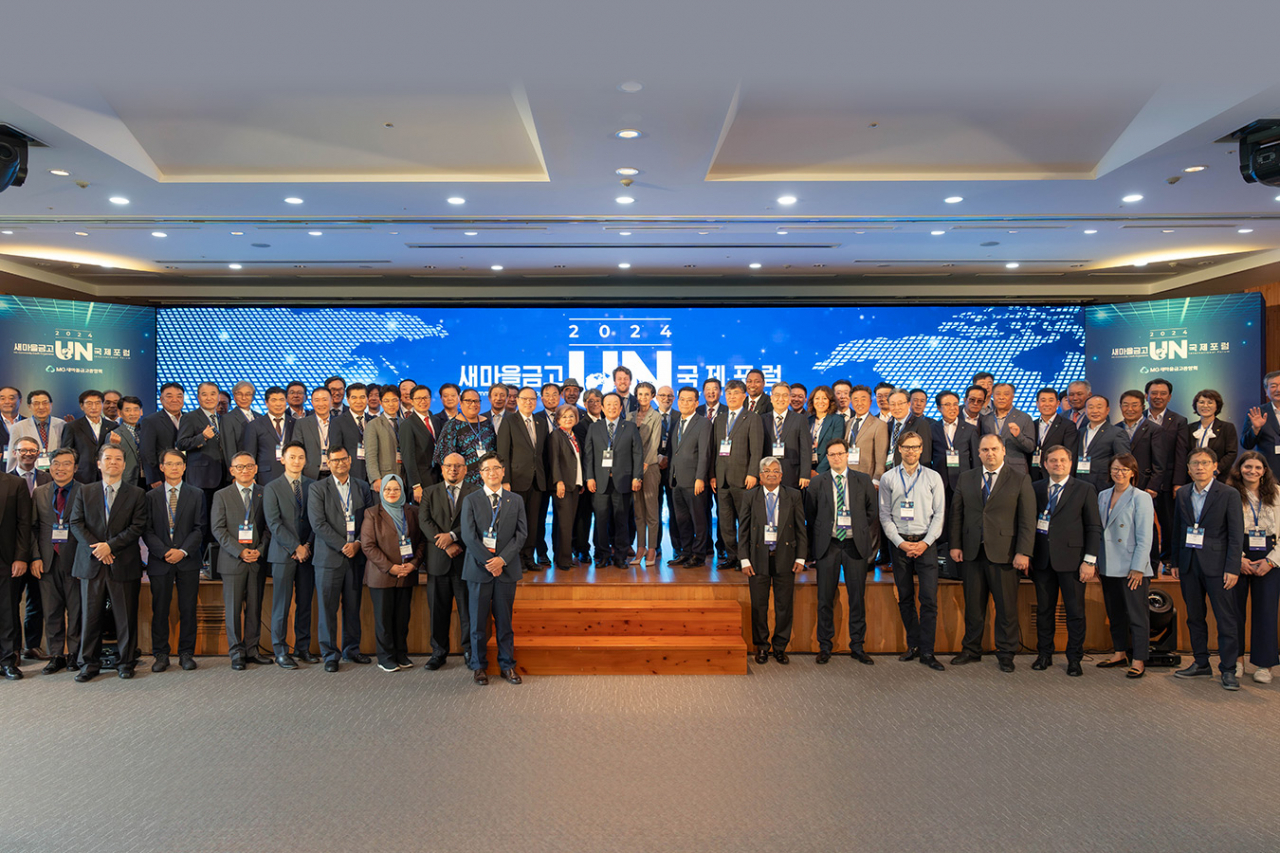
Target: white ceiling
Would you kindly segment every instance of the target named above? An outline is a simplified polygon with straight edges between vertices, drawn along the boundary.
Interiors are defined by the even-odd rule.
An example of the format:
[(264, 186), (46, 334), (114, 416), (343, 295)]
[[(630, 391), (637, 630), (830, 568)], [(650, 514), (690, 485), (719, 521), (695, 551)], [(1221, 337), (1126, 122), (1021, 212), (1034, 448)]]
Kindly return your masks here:
[[(1272, 3), (1080, 2), (1067, 5), (1006, 2), (868, 4), (841, 2), (434, 4), (396, 0), (351, 4), (323, 0), (186, 4), (134, 2), (33, 4), (6, 11), (6, 73), (0, 85), (0, 117), (50, 145), (32, 152), (28, 184), (1, 193), (0, 287), (140, 300), (523, 297), (874, 298), (1128, 298), (1199, 286), (1228, 274), (1269, 275), (1280, 260), (1280, 190), (1243, 183), (1232, 146), (1212, 141), (1258, 117), (1280, 115), (1280, 73), (1273, 69)], [(614, 170), (625, 165), (641, 170), (625, 190)], [(644, 132), (638, 140), (614, 138), (626, 126)]]

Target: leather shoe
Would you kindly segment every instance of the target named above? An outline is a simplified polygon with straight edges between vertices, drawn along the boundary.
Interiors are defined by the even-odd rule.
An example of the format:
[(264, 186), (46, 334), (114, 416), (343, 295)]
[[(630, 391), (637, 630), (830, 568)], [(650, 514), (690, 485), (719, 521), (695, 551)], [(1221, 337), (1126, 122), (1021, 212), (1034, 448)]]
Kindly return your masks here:
[(1234, 672), (1224, 672), (1221, 677), (1222, 685), (1225, 690), (1232, 691), (1237, 691), (1241, 688), (1238, 679)]
[(688, 559), (687, 557), (677, 554), (673, 559), (667, 561), (666, 565), (670, 567), (683, 567)]
[(1178, 678), (1183, 678), (1206, 677), (1212, 675), (1212, 668), (1208, 665), (1200, 665), (1193, 662), (1191, 665), (1183, 669), (1178, 670), (1174, 672), (1174, 676)]
[(721, 559), (715, 564), (715, 568), (722, 571), (727, 570), (733, 567), (733, 562), (727, 559)]
[(1052, 657), (1047, 655), (1039, 655), (1030, 668), (1034, 671), (1046, 671), (1052, 664)]
[(954, 666), (959, 666), (971, 663), (980, 662), (982, 658), (981, 655), (975, 655), (967, 651), (963, 651), (951, 659), (950, 663)]
[(905, 652), (898, 657), (898, 660), (904, 662), (910, 661), (914, 659), (919, 655), (919, 651), (918, 647), (909, 647), (906, 652)]
[(339, 662), (336, 660), (328, 660), (324, 662), (324, 670), (327, 672), (339, 672)]
[(706, 565), (706, 557), (690, 556), (684, 561), (683, 566), (687, 568), (704, 568)]
[(119, 679), (132, 679), (134, 676), (134, 668), (131, 666), (129, 667), (118, 668), (117, 672)]
[(368, 664), (372, 661), (371, 656), (358, 652), (351, 656), (344, 656), (343, 660), (351, 663), (360, 664)]
[(275, 657), (275, 663), (283, 669), (291, 670), (299, 668), (295, 659), (287, 653), (283, 653)]
[(1015, 669), (1015, 664), (1012, 658), (1002, 658), (998, 661), (1000, 672), (1013, 672)]
[(232, 660), (231, 665), (232, 670), (237, 671), (245, 671), (247, 667), (245, 661), (238, 659), (234, 659), (236, 660)]
[(774, 657), (778, 663), (785, 665), (789, 663), (789, 657), (784, 649), (783, 651), (774, 651)]
[(67, 660), (63, 655), (53, 656), (42, 670), (42, 674), (48, 675), (56, 673), (67, 668)]
[(489, 685), (489, 680), (487, 674), (484, 670), (473, 670), (473, 680), (476, 684), (483, 685)]
[(609, 560), (605, 560), (597, 559), (595, 562), (595, 566), (597, 569), (610, 567), (613, 563)]
[(515, 669), (501, 670), (502, 677), (508, 682), (515, 685), (518, 685), (522, 683), (522, 679)]
[(43, 653), (37, 648), (27, 648), (22, 651), (22, 658), (29, 660), (49, 660), (50, 656)]
[(191, 671), (197, 669), (197, 664), (192, 654), (188, 653), (184, 653), (179, 655), (179, 661), (181, 668), (185, 671)]
[(1080, 661), (1069, 661), (1067, 667), (1067, 676), (1078, 677), (1083, 675), (1083, 670)]
[(5, 664), (0, 667), (0, 673), (5, 678), (9, 680), (21, 680), (24, 676), (20, 668), (12, 664)]
[(920, 662), (935, 671), (945, 671), (945, 666), (938, 661), (935, 655), (930, 654), (920, 655)]
[(815, 663), (821, 665), (828, 663), (830, 659), (831, 655), (829, 651), (819, 651), (815, 659)]
[(97, 676), (101, 671), (97, 668), (85, 666), (77, 674), (74, 679), (77, 683), (87, 683)]
[(310, 652), (309, 649), (303, 649), (295, 648), (294, 653), (295, 659), (304, 663), (311, 664), (317, 663), (321, 660), (317, 656)]
[(762, 649), (757, 649), (755, 654), (754, 659), (757, 664), (764, 664), (768, 662), (769, 656), (768, 650), (761, 648)]
[(444, 664), (446, 660), (442, 657), (431, 656), (424, 666), (424, 669), (428, 671), (438, 671)]
[(618, 558), (614, 559), (611, 565), (619, 569), (623, 569), (624, 570), (628, 568), (628, 562), (627, 558), (623, 557)]
[(151, 672), (158, 673), (166, 671), (169, 665), (169, 656), (163, 653), (155, 654), (155, 659), (151, 667)]
[(850, 656), (855, 660), (865, 665), (874, 665), (874, 660), (862, 650), (858, 649), (850, 650)]
[(259, 665), (269, 665), (273, 663), (273, 659), (262, 656), (263, 655), (256, 654), (250, 655), (245, 658), (245, 662)]

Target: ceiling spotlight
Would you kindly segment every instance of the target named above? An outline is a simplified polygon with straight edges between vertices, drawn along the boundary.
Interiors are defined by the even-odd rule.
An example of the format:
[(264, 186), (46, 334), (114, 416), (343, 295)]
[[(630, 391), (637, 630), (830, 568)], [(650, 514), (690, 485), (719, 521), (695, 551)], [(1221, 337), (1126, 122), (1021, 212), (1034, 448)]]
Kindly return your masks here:
[(1143, 259), (1142, 261), (1135, 261), (1133, 264), (1134, 267), (1144, 267), (1149, 263)]
[(89, 232), (77, 231), (73, 233), (77, 236), (89, 236)]
[(242, 265), (237, 263), (232, 263), (228, 265), (229, 269), (238, 270), (242, 269)]
[(631, 236), (632, 232), (628, 231), (620, 231), (618, 236)]
[(109, 202), (113, 204), (120, 205), (126, 205), (130, 203), (130, 201), (128, 198), (121, 196), (114, 196), (109, 198)]
[(1094, 234), (1098, 233), (1096, 229), (1087, 229), (1082, 232), (1085, 234)]
[(234, 231), (229, 233), (233, 236), (243, 236), (245, 232), (239, 231)]
[(963, 201), (963, 197), (959, 196), (952, 196), (944, 199), (944, 202), (950, 204), (955, 204)]
[(62, 169), (50, 169), (50, 173), (56, 176), (69, 176), (70, 172), (66, 170)]
[(1016, 269), (1020, 267), (1020, 264), (1017, 262), (1009, 262), (1005, 264), (1005, 269)]
[(1185, 168), (1183, 171), (1187, 173), (1194, 173), (1205, 170), (1208, 167), (1204, 165), (1195, 165)]
[(797, 203), (797, 197), (788, 195), (777, 198), (777, 203), (783, 205), (789, 205)]
[(622, 262), (618, 264), (618, 268), (623, 269), (629, 269), (631, 266), (631, 264), (627, 262)]
[(1123, 197), (1121, 202), (1128, 203), (1134, 203), (1142, 200), (1143, 196), (1140, 194), (1131, 194)]
[(636, 81), (628, 81), (619, 85), (617, 88), (621, 91), (628, 93), (635, 93), (641, 91), (643, 87), (642, 84)]
[(11, 230), (2, 230), (4, 231), (0, 231), (0, 234), (7, 235), (12, 235), (15, 233)]
[(322, 236), (323, 232), (321, 231), (309, 231), (308, 234), (314, 237)]
[(639, 174), (639, 170), (631, 167), (623, 167), (615, 170), (616, 174), (626, 177), (634, 176)]
[(163, 238), (168, 236), (166, 232), (159, 231), (151, 232), (151, 236), (159, 238)]
[(465, 198), (458, 196), (454, 196), (446, 199), (449, 204), (454, 205), (460, 205), (465, 203)]
[(937, 236), (944, 235), (946, 231), (940, 230), (934, 230), (930, 232), (932, 236)]
[(477, 236), (479, 232), (475, 231), (465, 231), (464, 234), (466, 236)]
[(494, 264), (496, 265), (491, 265), (490, 269), (494, 271), (501, 271), (505, 268), (501, 265)]
[(622, 139), (632, 139), (640, 137), (642, 135), (640, 131), (635, 129), (622, 129), (615, 133), (615, 137)]
[(1237, 233), (1243, 234), (1247, 234), (1252, 233), (1254, 229), (1248, 228), (1240, 228)]
[(785, 230), (778, 230), (780, 231), (776, 231), (777, 235), (786, 235), (788, 232)]
[(302, 198), (296, 197), (288, 197), (283, 200), (287, 203), (296, 205), (304, 203)]
[(626, 196), (620, 196), (615, 198), (616, 203), (621, 204), (631, 204), (636, 200), (632, 197)]
[(762, 263), (754, 262), (749, 264), (749, 269), (759, 269), (762, 267)]

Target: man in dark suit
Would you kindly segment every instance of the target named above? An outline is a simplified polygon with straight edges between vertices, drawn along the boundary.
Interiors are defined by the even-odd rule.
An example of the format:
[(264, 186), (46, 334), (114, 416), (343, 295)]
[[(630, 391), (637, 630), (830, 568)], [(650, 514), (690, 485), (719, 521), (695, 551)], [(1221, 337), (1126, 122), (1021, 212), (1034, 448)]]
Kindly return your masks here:
[(253, 409), (252, 405), (256, 395), (256, 388), (252, 382), (241, 380), (233, 385), (232, 394), (234, 405), (224, 417), (224, 427), (227, 433), (225, 445), (228, 453), (234, 453), (246, 450), (244, 439), (248, 427), (261, 418), (261, 414)]
[(1085, 583), (1096, 578), (1096, 562), (1101, 544), (1101, 521), (1096, 490), (1089, 482), (1070, 476), (1073, 459), (1070, 451), (1061, 444), (1043, 449), (1041, 462), (1048, 477), (1033, 484), (1036, 500), (1036, 533), (1031, 572), (1036, 591), (1037, 659), (1031, 668), (1040, 672), (1051, 666), (1055, 640), (1057, 606), (1060, 594), (1064, 605), (1068, 635), (1066, 650), (1068, 676), (1081, 676), (1085, 636)]
[(1093, 485), (1098, 493), (1111, 487), (1110, 472), (1111, 460), (1119, 455), (1128, 453), (1130, 449), (1126, 431), (1121, 427), (1109, 421), (1110, 407), (1108, 397), (1094, 394), (1086, 404), (1087, 421), (1078, 428), (1075, 450), (1075, 471), (1079, 478)]
[(1148, 489), (1151, 479), (1164, 473), (1156, 468), (1156, 459), (1152, 451), (1153, 427), (1144, 416), (1145, 398), (1142, 392), (1135, 389), (1126, 391), (1120, 396), (1120, 408), (1122, 419), (1115, 424), (1124, 431), (1129, 441), (1130, 453), (1134, 456), (1140, 472), (1131, 484), (1149, 492), (1154, 500), (1156, 492)]
[(364, 444), (364, 434), (369, 417), (367, 413), (368, 395), (367, 386), (362, 383), (353, 383), (346, 388), (346, 410), (336, 416), (342, 425), (344, 434), (347, 438), (346, 446), (352, 458), (351, 476), (358, 480), (368, 481), (365, 449)]
[(447, 422), (457, 417), (459, 413), (460, 395), (460, 388), (455, 383), (443, 383), (438, 389), (442, 404), (442, 410), (438, 413), (429, 416), (432, 422), (434, 434), (439, 435)]
[[(760, 468), (760, 487), (749, 492), (743, 505), (741, 550), (742, 571), (748, 578), (751, 603), (751, 624), (756, 664), (768, 662), (770, 651), (780, 664), (790, 663), (786, 652), (791, 636), (795, 574), (802, 571), (808, 554), (808, 538), (805, 524), (804, 501), (800, 491), (782, 485), (783, 474), (780, 460), (770, 456), (762, 460)], [(769, 634), (769, 597), (772, 590), (774, 604), (774, 629), (771, 641)], [(776, 409), (777, 385), (771, 395)], [(787, 389), (787, 405), (789, 409), (789, 385)]]
[[(462, 499), (461, 538), (466, 550), (462, 577), (468, 584), (471, 631), (471, 667), (475, 683), (487, 685), (487, 647), (491, 614), (494, 622), (498, 649), (498, 661), (502, 677), (512, 684), (521, 684), (521, 678), (515, 668), (512, 614), (517, 582), (523, 577), (518, 555), (526, 537), (526, 514), (521, 497), (502, 488), (504, 473), (503, 465), (494, 453), (480, 458), (478, 465), (484, 486)], [(615, 409), (620, 409), (621, 403), (616, 394), (609, 394)]]
[[(296, 669), (298, 658), (310, 664), (318, 661), (311, 651), (311, 617), (315, 586), (315, 574), (311, 559), (315, 537), (308, 515), (309, 495), (316, 482), (302, 474), (306, 464), (305, 448), (298, 442), (288, 442), (282, 453), (283, 474), (265, 485), (263, 495), (264, 514), (271, 537), (267, 554), (273, 581), (273, 597), (271, 613), (271, 635), (275, 663), (285, 669)], [(291, 602), (294, 606), (294, 655), (290, 654), (287, 633), (288, 616)]]
[[(669, 522), (669, 534), (673, 547), (680, 538), (676, 516), (674, 496), (670, 481), (671, 440), (673, 428), (680, 416), (676, 403), (676, 391), (670, 386), (661, 386), (657, 391), (658, 412), (661, 420), (660, 443), (658, 453), (658, 464), (660, 469), (659, 490), (659, 507), (666, 506)], [(659, 547), (657, 556), (663, 556)]]
[(312, 394), (312, 412), (302, 419), (295, 422), (293, 438), (304, 445), (307, 461), (304, 476), (317, 480), (329, 476), (331, 472), (328, 457), (337, 447), (343, 447), (353, 462), (359, 437), (354, 431), (354, 422), (333, 411), (331, 404), (331, 396), (327, 389), (316, 388)]
[(16, 580), (26, 574), (33, 551), (32, 542), (32, 528), (33, 512), (31, 495), (25, 482), (17, 476), (0, 473), (0, 674), (12, 681), (24, 677), (18, 666), (18, 645), (14, 598), (17, 585)]
[(790, 403), (790, 386), (786, 383), (775, 383), (771, 388), (768, 400), (772, 406), (761, 417), (764, 434), (764, 454), (777, 458), (782, 466), (782, 484), (791, 489), (798, 489), (807, 487), (811, 471), (812, 442), (806, 417), (792, 410)]
[(992, 411), (982, 414), (980, 430), (983, 435), (995, 434), (1001, 437), (1006, 447), (1005, 464), (1024, 473), (1028, 473), (1030, 456), (1034, 450), (1035, 429), (1031, 419), (1028, 415), (1013, 406), (1015, 387), (1009, 383), (998, 383), (993, 386), (990, 398)]
[[(593, 500), (584, 494), (579, 498), (577, 515), (574, 521), (573, 542), (574, 552), (579, 562), (589, 564), (591, 560), (592, 525), (594, 520), (594, 509)], [(584, 413), (572, 430), (580, 448), (585, 447), (587, 434), (592, 424), (603, 418), (602, 401), (602, 394), (599, 389), (593, 388), (585, 392), (583, 399), (585, 406)]]
[(706, 507), (710, 494), (707, 489), (711, 456), (711, 423), (696, 412), (698, 393), (691, 385), (680, 388), (678, 396), (679, 416), (670, 429), (668, 474), (674, 503), (673, 558), (667, 565), (679, 567), (701, 567), (712, 547), (706, 520)]
[(30, 572), (38, 580), (49, 660), (43, 670), (43, 674), (52, 674), (67, 668), (78, 670), (81, 633), (80, 581), (72, 575), (78, 541), (69, 532), (70, 511), (81, 484), (73, 479), (76, 468), (75, 452), (70, 448), (60, 448), (52, 453), (49, 470), (51, 481), (37, 487), (32, 494), (33, 514), (33, 539)]
[[(763, 418), (773, 410), (771, 396), (764, 394), (764, 389), (766, 380), (763, 372), (759, 369), (753, 369), (748, 371), (744, 379), (744, 384), (746, 388), (747, 397), (744, 405), (748, 410), (753, 411)], [(788, 391), (788, 406), (789, 404), (789, 389)]]
[[(547, 516), (551, 506), (552, 489), (548, 482), (548, 488), (540, 492), (540, 500), (537, 510), (531, 513), (529, 524), (529, 539), (526, 543), (526, 551), (532, 547), (535, 553), (534, 569), (550, 566), (545, 530)], [(551, 381), (541, 387), (540, 394), (543, 410), (533, 415), (534, 420), (543, 422), (549, 437), (557, 429), (556, 414), (562, 400), (560, 386)], [(552, 513), (552, 541), (558, 541), (560, 520), (558, 514)], [(550, 473), (550, 443), (548, 439), (543, 455), (542, 462), (545, 471)], [(629, 528), (631, 539), (635, 534), (634, 514), (629, 520)], [(506, 474), (512, 475), (509, 466)], [(504, 466), (509, 463), (504, 459)]]
[(141, 452), (144, 475), (147, 485), (153, 488), (164, 482), (164, 476), (160, 468), (161, 456), (164, 450), (176, 448), (178, 432), (185, 398), (184, 388), (180, 383), (166, 382), (160, 387), (161, 410), (143, 418), (141, 431), (142, 441)]
[(962, 565), (965, 603), (965, 629), (961, 653), (952, 659), (952, 665), (962, 665), (981, 660), (988, 596), (994, 599), (996, 652), (1002, 672), (1012, 672), (1020, 637), (1017, 608), (1018, 573), (1028, 571), (1035, 538), (1035, 496), (1029, 474), (1006, 464), (1005, 443), (995, 432), (981, 437), (979, 448), (981, 467), (962, 473), (953, 495), (956, 504), (951, 520), (951, 558)]
[(218, 566), (222, 581), (226, 632), (230, 662), (233, 670), (244, 671), (248, 662), (264, 666), (272, 661), (259, 655), (260, 628), (270, 534), (263, 509), (262, 487), (256, 484), (256, 465), (248, 452), (241, 451), (233, 454), (230, 472), (235, 482), (216, 493), (211, 514), (214, 536), (220, 547)]
[(424, 495), (419, 512), (419, 522), (427, 544), (428, 596), (430, 615), (432, 653), (424, 668), (433, 672), (443, 666), (450, 649), (451, 614), (456, 600), (460, 630), (459, 634), (465, 660), (469, 662), (471, 655), (471, 624), (467, 582), (462, 577), (465, 555), (461, 526), (463, 502), (477, 487), (464, 481), (467, 469), (464, 457), (453, 452), (442, 460), (442, 481), (429, 487)]
[(545, 515), (539, 516), (543, 496), (547, 492), (545, 463), (549, 421), (544, 417), (535, 417), (534, 409), (538, 400), (538, 393), (531, 386), (523, 386), (517, 394), (518, 414), (504, 419), (497, 437), (497, 454), (505, 469), (504, 484), (522, 498), (527, 514), (526, 523), (528, 534), (520, 554), (523, 572), (537, 570), (534, 560), (536, 543), (541, 541), (544, 550)]
[(400, 423), (398, 434), (405, 474), (406, 487), (412, 492), (414, 502), (421, 503), (423, 492), (437, 481), (437, 471), (434, 467), (434, 458), (438, 433), (431, 419), (430, 409), (432, 396), (431, 389), (423, 385), (416, 385), (411, 391), (412, 411), (406, 411)]
[[(206, 508), (211, 511), (214, 494), (222, 487), (226, 477), (228, 458), (225, 452), (225, 436), (222, 424), (222, 416), (217, 413), (219, 387), (212, 382), (201, 382), (197, 390), (199, 408), (183, 415), (178, 429), (177, 448), (186, 454), (187, 464), (186, 482), (204, 491)], [(211, 528), (206, 520), (205, 548), (213, 542)]]
[(747, 490), (756, 487), (759, 464), (764, 455), (764, 432), (760, 416), (746, 407), (746, 387), (740, 380), (730, 380), (725, 386), (726, 406), (713, 423), (713, 470), (710, 486), (716, 497), (718, 530), (724, 545), (724, 556), (716, 566), (721, 569), (738, 569), (737, 530), (741, 509)]
[(1040, 416), (1035, 420), (1033, 436), (1035, 443), (1035, 448), (1031, 455), (1029, 472), (1034, 482), (1045, 479), (1046, 475), (1042, 455), (1049, 447), (1062, 446), (1073, 454), (1077, 444), (1077, 431), (1075, 425), (1065, 416), (1060, 414), (1059, 410), (1061, 399), (1056, 389), (1046, 387), (1037, 392), (1037, 407)]
[(182, 670), (189, 671), (198, 668), (194, 657), (197, 634), (198, 589), (205, 521), (208, 516), (202, 490), (182, 481), (187, 466), (181, 451), (171, 448), (162, 452), (160, 466), (165, 482), (147, 492), (146, 499), (148, 522), (142, 537), (149, 554), (147, 566), (152, 608), (151, 633), (154, 672), (164, 672), (169, 666), (171, 604), (176, 586), (179, 617), (178, 659)]
[(960, 566), (950, 558), (949, 539), (954, 490), (962, 473), (980, 465), (978, 450), (980, 434), (977, 428), (967, 422), (960, 416), (961, 408), (959, 395), (951, 391), (944, 391), (935, 396), (935, 404), (943, 418), (933, 422), (932, 458), (931, 467), (942, 476), (945, 497), (943, 531), (937, 542), (939, 556), (946, 556), (939, 576), (951, 579), (961, 579)]
[(1244, 430), (1241, 437), (1242, 447), (1247, 450), (1256, 450), (1266, 458), (1274, 476), (1280, 479), (1280, 370), (1268, 372), (1264, 377), (1263, 384), (1267, 399), (1263, 405), (1253, 407), (1248, 411)]
[(117, 671), (120, 678), (129, 679), (134, 674), (137, 630), (139, 583), (143, 569), (140, 550), (140, 539), (146, 527), (147, 515), (144, 492), (136, 486), (122, 482), (125, 454), (117, 447), (106, 445), (98, 451), (98, 464), (102, 479), (86, 485), (78, 491), (70, 515), (71, 534), (78, 540), (73, 575), (80, 579), (82, 636), (80, 670), (75, 680), (82, 683), (92, 680), (101, 670), (101, 622), (106, 602), (110, 598), (119, 653)]
[(99, 448), (108, 443), (111, 432), (117, 424), (102, 417), (102, 393), (91, 389), (80, 393), (79, 402), (83, 415), (70, 423), (66, 429), (70, 435), (64, 435), (64, 441), (77, 451), (78, 467), (76, 478), (83, 483), (95, 482), (101, 478), (96, 462)]
[(901, 455), (898, 449), (900, 438), (904, 432), (914, 432), (920, 435), (923, 443), (922, 458), (928, 459), (932, 458), (932, 419), (918, 415), (911, 411), (908, 392), (899, 388), (889, 393), (888, 403), (891, 420), (886, 424), (889, 434), (889, 440), (884, 468), (888, 469), (901, 463)]
[[(482, 418), (489, 420), (492, 424), (496, 435), (501, 428), (501, 424), (506, 415), (507, 389), (505, 383), (495, 383), (488, 389), (488, 397), (490, 404), (490, 409), (482, 414)], [(406, 409), (406, 414), (412, 409)]]
[(257, 416), (246, 428), (243, 439), (243, 449), (254, 457), (258, 470), (257, 481), (259, 485), (265, 485), (280, 476), (283, 470), (282, 457), (284, 447), (293, 440), (294, 421), (288, 409), (286, 393), (283, 389), (273, 386), (265, 391), (266, 414)]
[[(21, 657), (34, 660), (45, 660), (48, 656), (38, 650), (44, 637), (44, 618), (39, 575), (34, 572), (29, 572), (14, 580), (12, 595), (13, 618), (16, 634), (15, 642)], [(11, 442), (10, 453), (18, 462), (12, 473), (23, 481), (29, 494), (33, 495), (37, 487), (52, 481), (50, 473), (36, 467), (40, 452), (39, 440), (29, 435), (24, 435)], [(25, 592), (25, 607), (23, 602)]]
[(813, 479), (805, 493), (806, 516), (811, 544), (809, 552), (816, 562), (818, 577), (818, 614), (816, 631), (819, 648), (816, 663), (825, 664), (829, 661), (834, 639), (834, 604), (842, 571), (847, 591), (851, 657), (868, 666), (875, 662), (864, 651), (866, 628), (865, 601), (865, 582), (870, 559), (874, 556), (871, 532), (878, 510), (875, 488), (869, 476), (848, 467), (848, 444), (838, 438), (828, 444), (827, 457), (830, 468)]
[(1242, 502), (1238, 491), (1216, 480), (1217, 460), (1212, 449), (1193, 449), (1188, 456), (1190, 487), (1180, 489), (1176, 497), (1173, 528), (1170, 532), (1175, 577), (1179, 580), (1187, 612), (1187, 625), (1194, 659), (1191, 665), (1174, 673), (1179, 678), (1210, 676), (1206, 597), (1213, 610), (1217, 628), (1217, 642), (1222, 685), (1227, 690), (1239, 690), (1236, 667), (1239, 651), (1239, 627), (1230, 592), (1238, 582), (1245, 534)]
[(1158, 536), (1159, 553), (1152, 558), (1167, 564), (1172, 560), (1171, 551), (1172, 535), (1177, 532), (1173, 529), (1173, 507), (1175, 494), (1188, 482), (1188, 457), (1189, 435), (1187, 418), (1168, 408), (1173, 392), (1172, 383), (1159, 376), (1148, 381), (1144, 387), (1148, 405), (1146, 416), (1154, 431), (1152, 438), (1153, 469), (1157, 458), (1162, 475), (1159, 479), (1153, 476), (1146, 487), (1157, 494), (1154, 499), (1156, 520), (1159, 530), (1166, 532)]
[(121, 417), (108, 438), (109, 442), (125, 451), (126, 465), (123, 477), (124, 482), (147, 489), (144, 479), (143, 457), (141, 447), (147, 441), (143, 435), (142, 416), (142, 402), (140, 398), (131, 395), (122, 397), (118, 407)]
[(638, 403), (634, 395), (630, 390), (633, 379), (633, 375), (631, 369), (625, 366), (620, 365), (614, 368), (612, 375), (615, 387), (614, 392), (619, 396), (622, 418), (627, 419), (638, 409)]
[[(722, 382), (712, 376), (704, 381), (702, 387), (704, 403), (697, 408), (697, 414), (707, 418), (714, 436), (716, 422), (725, 408), (722, 396)], [(706, 524), (710, 535), (714, 542), (715, 552), (721, 559), (724, 555), (724, 542), (719, 530), (718, 524), (712, 525), (712, 511), (718, 504), (718, 496), (712, 490), (708, 495), (704, 510)], [(714, 477), (714, 469), (717, 447), (711, 447), (712, 459), (709, 477)]]
[[(319, 639), (325, 672), (338, 672), (340, 658), (352, 663), (369, 664), (372, 658), (360, 651), (361, 633), (360, 613), (364, 568), (359, 537), (365, 511), (372, 505), (371, 491), (365, 482), (350, 476), (350, 455), (345, 447), (335, 446), (330, 449), (329, 460), (332, 475), (316, 483), (309, 491), (307, 501), (308, 517), (315, 535), (314, 565), (316, 586), (320, 598)], [(340, 603), (342, 610), (342, 647), (338, 645), (337, 620)]]
[(643, 450), (641, 437), (635, 423), (621, 418), (622, 399), (613, 391), (603, 398), (604, 417), (589, 427), (582, 452), (583, 474), (588, 490), (592, 493), (595, 518), (595, 563), (598, 568), (611, 565), (626, 569), (629, 544), (628, 519), (632, 514), (632, 493), (642, 487)]

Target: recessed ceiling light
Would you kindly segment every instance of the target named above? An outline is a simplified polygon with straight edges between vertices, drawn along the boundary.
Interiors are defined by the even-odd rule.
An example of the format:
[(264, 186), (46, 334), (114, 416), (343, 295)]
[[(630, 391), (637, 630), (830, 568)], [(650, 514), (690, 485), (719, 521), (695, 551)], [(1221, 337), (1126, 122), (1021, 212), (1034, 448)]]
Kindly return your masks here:
[(239, 231), (234, 231), (229, 233), (233, 236), (243, 236), (245, 232)]
[(475, 236), (479, 235), (477, 231), (466, 231), (465, 230), (464, 235), (469, 236)]
[(303, 199), (296, 197), (288, 197), (283, 200), (287, 203), (292, 204), (303, 204)]
[(788, 232), (785, 230), (778, 230), (780, 231), (776, 231), (777, 235), (786, 235)]
[(628, 81), (619, 85), (617, 88), (622, 91), (628, 93), (635, 93), (642, 90), (643, 86), (640, 82), (634, 81)]
[(944, 235), (946, 231), (940, 230), (934, 230), (929, 233), (934, 236)]
[(70, 172), (66, 170), (62, 169), (50, 169), (50, 173), (56, 176), (69, 176)]
[(623, 129), (616, 132), (615, 136), (622, 139), (632, 139), (640, 137), (642, 135), (640, 131), (635, 129)]
[(1021, 265), (1017, 262), (1009, 262), (1004, 265), (1008, 269), (1016, 269)]
[(163, 238), (168, 236), (166, 232), (159, 231), (151, 232), (151, 236), (159, 238)]
[(447, 200), (448, 203), (454, 205), (460, 205), (465, 203), (465, 198), (458, 196), (448, 197)]
[(128, 198), (121, 196), (114, 196), (109, 198), (109, 200), (112, 204), (121, 205), (126, 205), (130, 203), (130, 201)]
[(749, 269), (759, 269), (762, 267), (762, 263), (754, 262), (749, 264)]
[(228, 265), (229, 269), (238, 270), (242, 269), (242, 265), (237, 263), (232, 263)]
[(627, 262), (621, 262), (618, 264), (618, 268), (623, 269), (629, 269), (631, 266), (631, 264)]
[(620, 231), (618, 236), (631, 236), (632, 232), (628, 231)]
[(797, 203), (797, 197), (788, 195), (786, 196), (778, 197), (776, 201), (778, 204), (785, 205), (789, 205)]
[(1162, 229), (1162, 233), (1174, 233), (1174, 229)]
[(1240, 228), (1237, 233), (1244, 234), (1253, 233), (1254, 229), (1248, 228)]
[(1205, 170), (1208, 167), (1204, 165), (1196, 165), (1185, 168), (1183, 171), (1189, 173), (1193, 173)]
[(700, 235), (706, 235), (710, 233), (707, 231), (698, 231), (700, 232), (696, 232)]
[(1082, 233), (1087, 234), (1094, 234), (1098, 233), (1096, 229), (1087, 229)]
[(615, 198), (616, 203), (621, 204), (631, 204), (636, 200), (632, 197), (628, 196), (620, 196)]
[(79, 231), (75, 231), (77, 232), (74, 232), (76, 236), (89, 236), (88, 232)]
[(323, 232), (321, 231), (309, 231), (308, 234), (314, 237), (322, 236)]
[(963, 197), (959, 196), (952, 196), (944, 199), (944, 203), (953, 204), (958, 203), (963, 201)]
[(1149, 263), (1145, 260), (1141, 261), (1135, 261), (1132, 266), (1139, 267), (1144, 267)]
[(494, 271), (501, 271), (505, 268), (501, 265), (495, 265), (491, 265), (490, 269)]
[(1128, 203), (1134, 203), (1142, 200), (1143, 196), (1140, 194), (1131, 194), (1123, 197), (1121, 202)]
[(8, 235), (12, 235), (15, 233), (11, 230), (3, 230), (5, 231), (0, 231), (0, 234)]
[(631, 167), (623, 167), (615, 170), (616, 174), (623, 176), (634, 176), (639, 174), (639, 170)]

